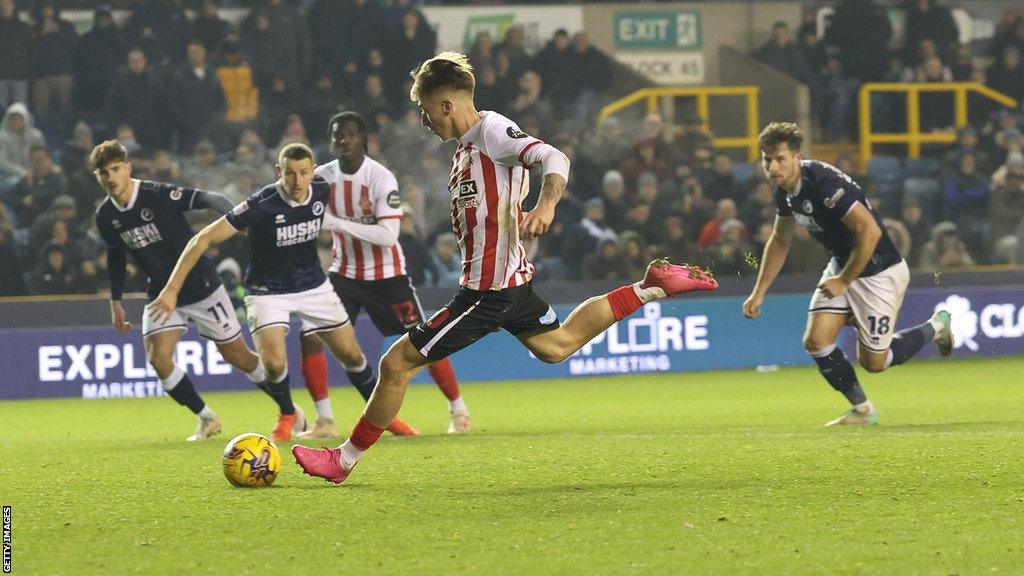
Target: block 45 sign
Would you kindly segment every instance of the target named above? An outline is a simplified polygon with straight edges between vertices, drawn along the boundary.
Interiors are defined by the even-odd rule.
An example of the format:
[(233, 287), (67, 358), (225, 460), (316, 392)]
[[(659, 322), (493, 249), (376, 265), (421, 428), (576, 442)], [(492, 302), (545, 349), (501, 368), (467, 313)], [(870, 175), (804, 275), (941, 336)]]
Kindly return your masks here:
[(692, 11), (630, 11), (626, 12), (616, 12), (614, 20), (614, 34), (616, 47), (620, 49), (664, 49), (685, 50), (700, 49), (702, 44), (700, 13)]

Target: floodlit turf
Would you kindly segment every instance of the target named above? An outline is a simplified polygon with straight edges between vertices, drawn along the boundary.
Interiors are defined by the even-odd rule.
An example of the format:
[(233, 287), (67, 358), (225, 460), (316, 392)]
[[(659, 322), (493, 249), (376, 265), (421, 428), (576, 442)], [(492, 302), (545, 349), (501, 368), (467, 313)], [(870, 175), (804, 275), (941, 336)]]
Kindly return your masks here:
[[(225, 434), (202, 445), (184, 444), (194, 420), (168, 398), (141, 400), (0, 402), (0, 502), (13, 506), (13, 557), (15, 574), (563, 574), (1023, 574), (1024, 565), (1024, 359), (923, 362), (862, 378), (883, 416), (876, 429), (822, 429), (821, 424), (842, 412), (843, 401), (809, 368), (763, 374), (747, 371), (463, 386), (476, 424), (471, 436), (444, 436), (447, 420), (443, 398), (434, 387), (414, 387), (402, 415), (428, 435), (418, 439), (387, 438), (371, 451), (345, 485), (335, 486), (302, 475), (283, 445), (285, 468), (273, 489), (232, 489), (221, 474), (219, 452), (232, 435), (246, 431), (269, 432), (274, 414), (267, 399), (255, 393), (212, 394), (207, 398), (225, 422)], [(359, 410), (354, 391), (335, 389), (334, 406), (345, 431)], [(311, 411), (304, 389), (295, 395)]]

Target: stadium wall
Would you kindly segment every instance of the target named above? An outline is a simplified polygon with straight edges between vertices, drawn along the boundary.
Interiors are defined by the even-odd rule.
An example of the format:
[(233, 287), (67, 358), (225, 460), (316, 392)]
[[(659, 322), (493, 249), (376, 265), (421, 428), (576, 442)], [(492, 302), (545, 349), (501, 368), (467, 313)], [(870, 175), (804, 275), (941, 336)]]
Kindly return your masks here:
[[(596, 375), (691, 371), (803, 365), (810, 363), (801, 346), (808, 296), (806, 291), (769, 297), (760, 320), (748, 321), (739, 314), (743, 295), (702, 298), (685, 298), (649, 304), (636, 314), (602, 334), (566, 362), (550, 366), (538, 361), (506, 332), (497, 333), (452, 357), (461, 381), (567, 378)], [(33, 398), (78, 397), (89, 399), (160, 396), (162, 391), (153, 371), (146, 366), (140, 331), (122, 337), (106, 325), (52, 328), (0, 328), (0, 400)], [(905, 301), (899, 327), (905, 327), (931, 315), (939, 306), (953, 311), (958, 338), (955, 356), (1024, 355), (1024, 281), (1009, 285), (930, 286), (919, 276)], [(251, 390), (252, 385), (223, 361), (213, 345), (199, 338), (191, 328), (179, 345), (177, 360), (202, 390)], [(357, 335), (374, 363), (388, 343), (364, 317), (356, 322)], [(289, 345), (291, 366), (299, 365), (297, 331), (291, 332)], [(333, 362), (331, 383), (339, 385), (346, 380)], [(569, 303), (554, 307), (563, 319), (575, 304)], [(854, 340), (846, 333), (845, 346), (852, 351)], [(923, 355), (935, 355), (930, 346)], [(19, 303), (5, 303), (1, 310)]]

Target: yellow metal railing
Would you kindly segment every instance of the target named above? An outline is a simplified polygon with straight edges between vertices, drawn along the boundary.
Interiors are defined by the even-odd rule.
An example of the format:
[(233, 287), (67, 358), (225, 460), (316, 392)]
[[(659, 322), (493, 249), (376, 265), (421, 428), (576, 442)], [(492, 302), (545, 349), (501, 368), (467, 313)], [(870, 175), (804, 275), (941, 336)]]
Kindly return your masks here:
[(603, 107), (598, 116), (598, 123), (615, 113), (644, 100), (648, 112), (658, 111), (659, 100), (664, 97), (692, 97), (696, 99), (697, 114), (705, 125), (709, 125), (710, 114), (709, 107), (709, 97), (730, 96), (740, 96), (745, 97), (747, 124), (747, 135), (738, 137), (713, 138), (713, 145), (718, 148), (741, 148), (747, 150), (749, 161), (756, 162), (760, 155), (757, 143), (757, 138), (759, 131), (759, 86), (729, 86), (727, 87), (659, 87), (642, 89), (609, 104)]
[[(922, 143), (953, 143), (958, 138), (954, 132), (936, 132), (922, 133), (920, 129), (920, 92), (950, 92), (954, 94), (954, 126), (958, 128), (968, 124), (968, 93), (978, 93), (1005, 106), (1013, 108), (1017, 106), (1017, 100), (978, 83), (958, 82), (954, 83), (869, 83), (862, 86), (859, 95), (859, 122), (862, 170), (866, 170), (868, 162), (872, 156), (874, 144), (902, 143), (907, 144), (909, 157), (919, 158)], [(889, 133), (876, 133), (871, 130), (871, 95), (879, 92), (904, 92), (907, 98), (906, 113), (907, 132)]]

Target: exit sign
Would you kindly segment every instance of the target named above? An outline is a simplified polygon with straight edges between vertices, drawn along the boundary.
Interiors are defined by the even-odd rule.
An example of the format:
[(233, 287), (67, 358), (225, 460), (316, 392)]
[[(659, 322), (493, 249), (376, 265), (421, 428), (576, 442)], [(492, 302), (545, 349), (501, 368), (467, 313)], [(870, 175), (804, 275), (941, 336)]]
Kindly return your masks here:
[(637, 48), (644, 49), (658, 48), (665, 49), (697, 49), (701, 47), (701, 25), (699, 12), (687, 11), (631, 11), (627, 12), (616, 12), (614, 20), (616, 48), (625, 49)]

